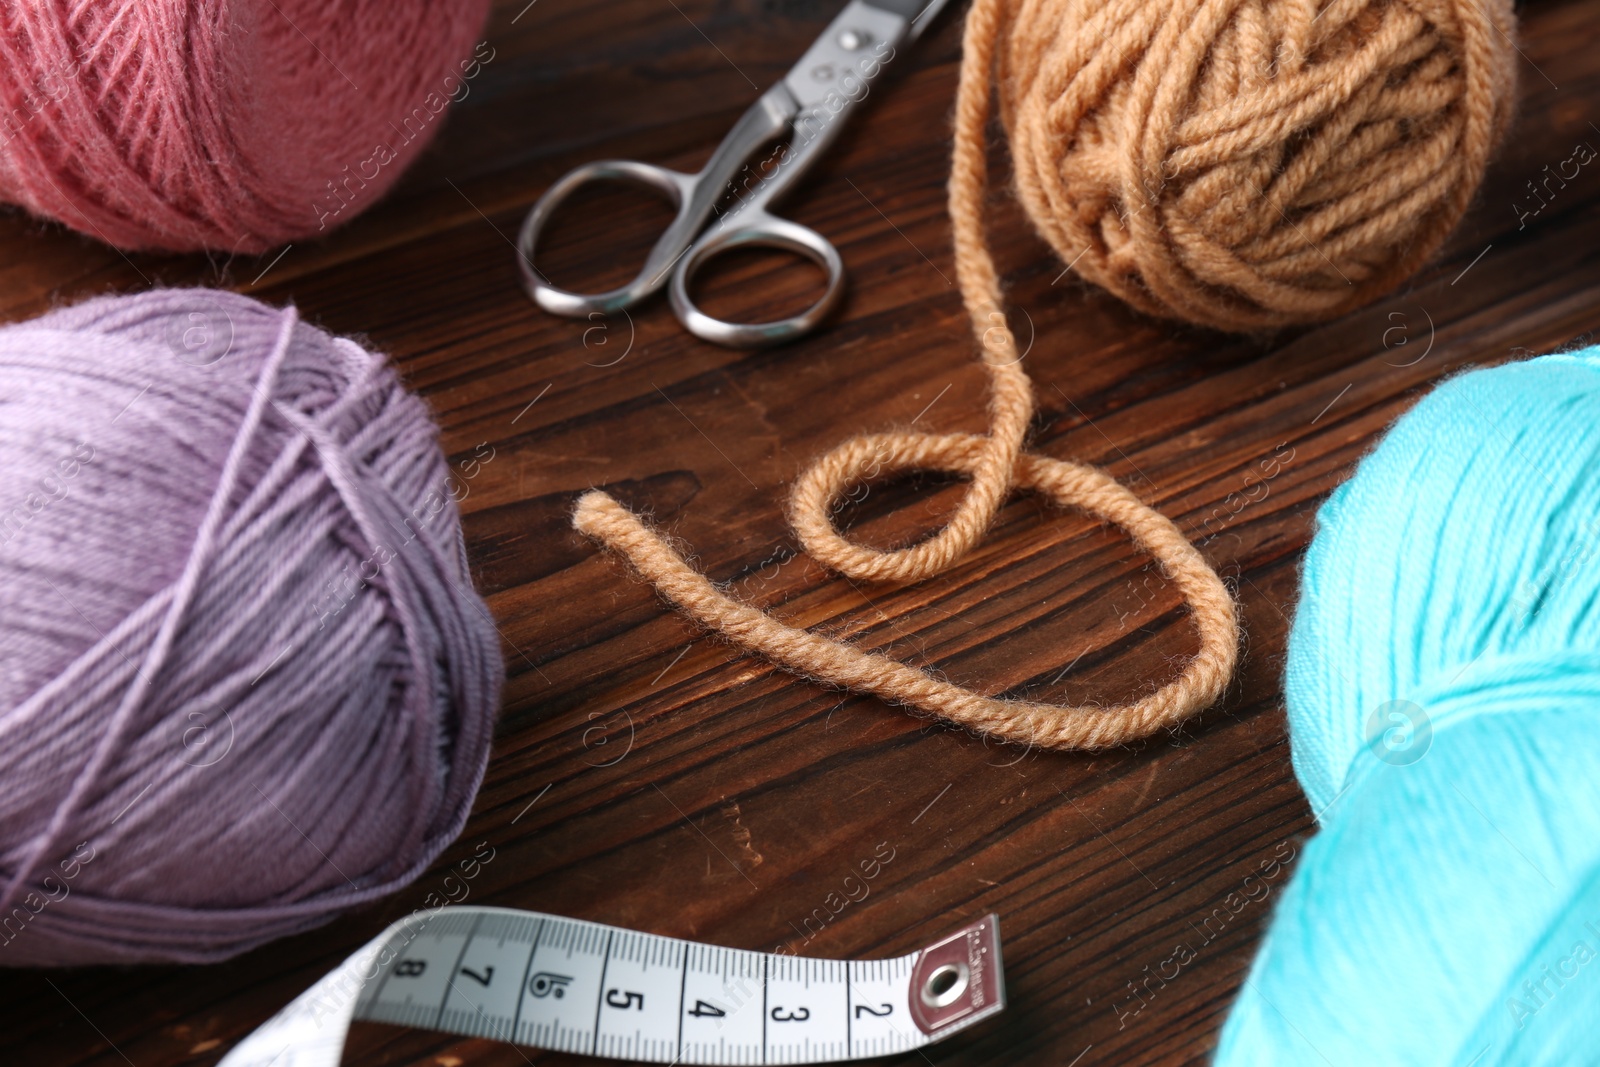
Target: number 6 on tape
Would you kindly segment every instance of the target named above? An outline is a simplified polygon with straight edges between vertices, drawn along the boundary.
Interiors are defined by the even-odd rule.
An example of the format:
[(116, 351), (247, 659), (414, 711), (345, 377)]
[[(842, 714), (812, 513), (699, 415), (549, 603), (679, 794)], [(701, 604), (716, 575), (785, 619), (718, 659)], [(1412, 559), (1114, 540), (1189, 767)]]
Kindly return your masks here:
[(418, 913), (391, 926), (241, 1042), (218, 1067), (337, 1067), (352, 1017), (571, 1052), (666, 1063), (703, 1064), (819, 1063), (892, 1054), (927, 1045), (1003, 1010), (1004, 994), (998, 918), (992, 914), (916, 953), (884, 961), (833, 961), (728, 949), (532, 912), (472, 906)]

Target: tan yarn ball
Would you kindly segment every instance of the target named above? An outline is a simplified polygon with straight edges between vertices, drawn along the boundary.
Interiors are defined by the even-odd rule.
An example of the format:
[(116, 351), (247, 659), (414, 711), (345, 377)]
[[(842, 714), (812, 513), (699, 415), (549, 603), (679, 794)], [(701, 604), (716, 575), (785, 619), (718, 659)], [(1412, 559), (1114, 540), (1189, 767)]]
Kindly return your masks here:
[(993, 65), (1022, 201), (1040, 233), (1075, 272), (1149, 314), (1230, 330), (1249, 330), (1331, 318), (1385, 294), (1432, 255), (1467, 208), (1512, 110), (1515, 78), (1514, 21), (1509, 0), (977, 0), (994, 8)]

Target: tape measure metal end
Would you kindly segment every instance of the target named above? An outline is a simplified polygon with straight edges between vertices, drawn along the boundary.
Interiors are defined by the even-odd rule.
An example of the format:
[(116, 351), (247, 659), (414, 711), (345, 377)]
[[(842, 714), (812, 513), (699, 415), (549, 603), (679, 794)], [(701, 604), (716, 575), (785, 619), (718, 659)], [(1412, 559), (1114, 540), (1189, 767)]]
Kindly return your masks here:
[(992, 913), (919, 952), (913, 967), (909, 1007), (912, 1020), (924, 1034), (943, 1036), (974, 1024), (1005, 1009), (1005, 996), (998, 915)]

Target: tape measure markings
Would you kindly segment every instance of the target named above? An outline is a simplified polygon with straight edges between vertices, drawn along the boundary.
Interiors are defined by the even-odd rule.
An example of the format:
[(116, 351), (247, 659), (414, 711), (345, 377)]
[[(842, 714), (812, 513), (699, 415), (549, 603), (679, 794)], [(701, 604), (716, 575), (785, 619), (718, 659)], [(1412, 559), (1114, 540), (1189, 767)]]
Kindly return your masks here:
[(997, 920), (991, 915), (919, 952), (887, 960), (839, 961), (770, 954), (707, 945), (549, 915), (475, 906), (443, 908), (399, 921), (252, 1034), (223, 1061), (225, 1067), (335, 1067), (351, 1017), (486, 1038), (572, 1053), (681, 1064), (801, 1064), (880, 1056), (918, 1048), (999, 1011), (1005, 1006)]
[[(913, 1047), (910, 1036), (896, 1027), (866, 1038), (857, 1050), (852, 1016), (892, 1015), (895, 982), (908, 976), (911, 960), (849, 962), (778, 956), (707, 946), (551, 917), (481, 937), (484, 914), (443, 915), (431, 929), (406, 941), (399, 931), (389, 946), (395, 960), (354, 1014), (372, 1021), (491, 1037), (574, 1053), (690, 1063), (805, 1063), (887, 1054)], [(763, 1002), (759, 1033), (716, 1033), (714, 1042), (686, 1036), (687, 1019), (714, 1020), (719, 1030), (733, 1024), (723, 1020), (755, 1021), (740, 1010), (754, 993), (755, 966), (759, 960)], [(592, 987), (593, 1026), (580, 1028), (561, 1010), (539, 1019), (539, 1009), (560, 1001), (585, 1002)], [(496, 972), (528, 975), (518, 988), (493, 983)], [(855, 1013), (851, 987), (877, 986)], [(776, 1040), (772, 1025), (781, 1024), (794, 1036)], [(831, 1022), (842, 1017), (846, 1023), (842, 1040)], [(484, 985), (481, 991), (465, 987), (456, 978)], [(435, 966), (442, 958), (454, 961), (450, 971)], [(690, 975), (698, 981), (691, 1004)], [(693, 960), (697, 947), (709, 958)]]

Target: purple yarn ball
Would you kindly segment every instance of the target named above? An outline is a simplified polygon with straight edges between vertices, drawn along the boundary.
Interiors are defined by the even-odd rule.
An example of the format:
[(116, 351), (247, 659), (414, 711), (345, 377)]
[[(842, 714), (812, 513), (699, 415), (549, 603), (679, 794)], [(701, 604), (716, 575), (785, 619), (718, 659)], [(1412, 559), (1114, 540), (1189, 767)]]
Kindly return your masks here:
[(425, 404), (407, 392), (385, 358), (239, 294), (195, 289), (96, 299), (0, 330), (0, 655), (0, 966), (217, 960), (316, 925), (411, 882), (461, 830), (486, 766), (503, 672), (496, 627), (470, 582), (449, 468)]

